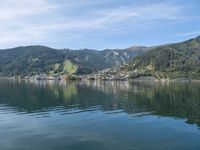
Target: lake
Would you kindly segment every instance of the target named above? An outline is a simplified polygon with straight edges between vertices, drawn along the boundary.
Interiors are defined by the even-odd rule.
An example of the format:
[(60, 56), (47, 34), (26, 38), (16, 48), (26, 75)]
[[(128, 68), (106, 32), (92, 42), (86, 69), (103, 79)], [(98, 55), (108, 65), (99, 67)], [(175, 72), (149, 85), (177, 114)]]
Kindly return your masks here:
[(18, 81), (0, 80), (0, 150), (200, 150), (200, 83), (164, 83), (142, 82), (132, 82), (92, 81), (88, 82), (84, 81), (77, 82), (29, 81)]

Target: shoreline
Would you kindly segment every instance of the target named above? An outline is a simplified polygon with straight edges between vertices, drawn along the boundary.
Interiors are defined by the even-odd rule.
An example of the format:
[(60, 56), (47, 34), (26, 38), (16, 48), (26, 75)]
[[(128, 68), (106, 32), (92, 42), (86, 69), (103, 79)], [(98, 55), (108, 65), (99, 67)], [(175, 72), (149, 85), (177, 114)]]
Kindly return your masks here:
[(14, 77), (2, 77), (1, 75), (0, 79), (15, 80), (22, 80), (39, 81), (74, 81), (94, 81), (122, 81), (139, 82), (199, 82), (200, 84), (200, 79), (184, 78), (178, 78), (172, 79), (166, 78), (158, 79), (154, 77), (150, 76), (141, 76), (133, 79), (127, 78), (120, 79), (118, 78), (94, 78), (90, 76), (86, 75), (72, 75), (74, 76), (62, 77), (54, 77), (48, 76), (40, 78), (42, 77), (18, 77), (20, 76)]

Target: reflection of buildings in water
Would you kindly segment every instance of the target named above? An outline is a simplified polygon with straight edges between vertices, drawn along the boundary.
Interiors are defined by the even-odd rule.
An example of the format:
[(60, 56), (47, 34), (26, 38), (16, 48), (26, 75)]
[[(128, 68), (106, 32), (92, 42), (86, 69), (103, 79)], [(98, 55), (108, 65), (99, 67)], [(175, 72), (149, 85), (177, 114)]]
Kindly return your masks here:
[(84, 81), (83, 80), (82, 85), (88, 85), (86, 86), (91, 87), (97, 90), (102, 91), (108, 93), (110, 93), (117, 94), (119, 89), (121, 91), (126, 91), (130, 89), (130, 85), (129, 82), (123, 81), (103, 81), (97, 80), (95, 81)]
[[(120, 96), (118, 95), (128, 96), (129, 92), (134, 93), (148, 92), (149, 90), (149, 93), (152, 93), (152, 85), (153, 83), (144, 83), (137, 82), (133, 83), (128, 81), (103, 81), (98, 80), (94, 81), (85, 81), (81, 83), (81, 85), (85, 85), (94, 89), (104, 92), (108, 94), (113, 94), (113, 96)], [(157, 84), (158, 83), (154, 83), (155, 84)]]

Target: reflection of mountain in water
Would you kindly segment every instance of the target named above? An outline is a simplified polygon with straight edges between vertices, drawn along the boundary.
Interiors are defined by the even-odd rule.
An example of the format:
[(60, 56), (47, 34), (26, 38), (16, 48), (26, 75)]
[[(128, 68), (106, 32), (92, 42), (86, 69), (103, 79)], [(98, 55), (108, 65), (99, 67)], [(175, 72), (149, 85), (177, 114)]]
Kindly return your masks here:
[(20, 111), (34, 112), (35, 110), (39, 110), (45, 108), (63, 105), (64, 100), (69, 98), (73, 95), (77, 95), (77, 90), (75, 86), (72, 84), (67, 85), (65, 84), (61, 84), (50, 82), (27, 82), (29, 83), (21, 82), (22, 83), (11, 81), (1, 81), (0, 84), (0, 103), (3, 104), (7, 104), (14, 107)]
[(187, 118), (187, 123), (195, 123), (200, 125), (200, 84), (196, 83), (171, 83), (165, 84), (149, 82), (149, 83), (145, 82), (141, 83), (141, 82), (134, 83), (112, 82), (102, 82), (98, 83), (88, 83), (88, 85), (91, 85), (98, 90), (103, 91), (107, 93), (111, 93), (125, 104), (120, 106), (121, 102), (118, 103), (120, 109), (123, 109), (130, 114), (131, 113), (135, 113), (137, 109), (140, 112), (150, 112), (156, 115), (164, 116), (168, 116), (182, 118)]
[(31, 83), (7, 81), (0, 81), (0, 105), (6, 105), (7, 109), (11, 108), (16, 110), (14, 111), (32, 113), (39, 111), (45, 111), (47, 112), (58, 108), (66, 112), (73, 110), (86, 111), (98, 110), (115, 112), (120, 111), (124, 111), (132, 115), (151, 114), (181, 118), (187, 118), (187, 123), (195, 123), (200, 125), (200, 85), (192, 83), (172, 83), (168, 84), (148, 83), (139, 83), (117, 82), (77, 82), (61, 83), (41, 82)]

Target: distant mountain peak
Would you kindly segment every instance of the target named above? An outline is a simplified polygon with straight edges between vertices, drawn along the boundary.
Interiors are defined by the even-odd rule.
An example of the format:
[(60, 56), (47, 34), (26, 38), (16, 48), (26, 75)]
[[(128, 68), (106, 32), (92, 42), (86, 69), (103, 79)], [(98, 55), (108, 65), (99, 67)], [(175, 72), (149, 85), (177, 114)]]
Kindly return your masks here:
[(143, 50), (147, 50), (148, 48), (149, 47), (141, 46), (132, 46), (126, 49), (132, 51)]

